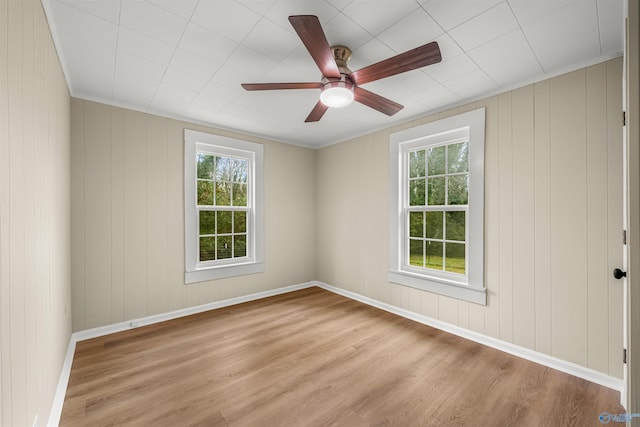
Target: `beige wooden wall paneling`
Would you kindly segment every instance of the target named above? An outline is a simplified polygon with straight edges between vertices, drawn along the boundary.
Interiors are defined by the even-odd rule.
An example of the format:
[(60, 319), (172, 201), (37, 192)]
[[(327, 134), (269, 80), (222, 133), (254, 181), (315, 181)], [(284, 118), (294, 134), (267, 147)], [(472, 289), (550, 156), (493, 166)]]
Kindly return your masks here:
[(551, 145), (552, 149), (550, 166), (552, 187), (551, 188), (551, 265), (552, 287), (551, 314), (553, 323), (552, 332), (552, 354), (562, 359), (586, 366), (587, 362), (587, 232), (586, 139), (586, 91), (585, 70), (580, 70), (551, 80)]
[(550, 136), (550, 111), (548, 107), (550, 100), (550, 83), (548, 80), (534, 85), (534, 159), (534, 260), (534, 298), (532, 302), (535, 308), (535, 349), (546, 354), (552, 354), (551, 343), (552, 320), (550, 313), (551, 287), (551, 183), (550, 162), (551, 153)]
[(166, 312), (307, 281), (315, 279), (315, 152), (309, 149), (250, 138), (265, 145), (265, 224), (266, 256), (265, 273), (189, 285), (184, 285), (183, 133), (185, 128), (243, 138), (249, 137), (87, 101), (72, 99), (72, 105), (73, 241), (73, 285), (74, 330), (81, 330)]
[(105, 201), (111, 194), (110, 164), (104, 160), (111, 157), (110, 142), (111, 125), (110, 120), (104, 119), (109, 110), (103, 106), (102, 111), (98, 109), (85, 111), (84, 139), (88, 142), (85, 146), (85, 174), (84, 196), (86, 209), (85, 216), (85, 241), (104, 241), (104, 244), (94, 246), (84, 254), (86, 267), (87, 294), (95, 295), (95, 298), (87, 300), (86, 311), (87, 320), (89, 324), (97, 325), (110, 317), (110, 308), (111, 258), (111, 211)]
[[(587, 195), (587, 293), (587, 328), (596, 336), (608, 336), (609, 306), (602, 303), (608, 301), (608, 246), (607, 242), (608, 226), (608, 207), (607, 203), (608, 185), (607, 173), (608, 169), (608, 157), (607, 130), (607, 96), (606, 64), (600, 64), (588, 69), (586, 75), (586, 94), (587, 98), (586, 123), (586, 173)], [(595, 340), (587, 340), (587, 367), (608, 367), (608, 346)]]
[(512, 93), (509, 92), (498, 96), (498, 105), (497, 118), (499, 130), (498, 135), (498, 187), (499, 211), (497, 217), (490, 217), (489, 221), (498, 221), (498, 257), (500, 308), (499, 338), (509, 342), (513, 342), (513, 284), (514, 280), (513, 267), (513, 231), (513, 137), (512, 128), (513, 124), (511, 107)]
[[(398, 126), (318, 150), (318, 177), (318, 266), (319, 280), (416, 312), (619, 377), (622, 371), (619, 357), (622, 335), (620, 316), (622, 299), (610, 277), (610, 270), (622, 260), (619, 242), (621, 218), (621, 129), (613, 118), (619, 118), (621, 99), (621, 59), (617, 59)], [(388, 198), (388, 143), (391, 132), (480, 107), (486, 107), (485, 190), (485, 282), (488, 289), (488, 306), (481, 306), (389, 283), (386, 278), (388, 244), (388, 201), (380, 212), (356, 221), (345, 206), (367, 206), (368, 202), (346, 178), (352, 177), (378, 183), (380, 197)], [(370, 158), (366, 151), (384, 153), (371, 161), (374, 168), (362, 167), (361, 158)], [(331, 243), (347, 232), (350, 242), (342, 247)], [(350, 264), (356, 253), (367, 253), (369, 262), (362, 265), (361, 258)], [(383, 234), (385, 239), (371, 240), (366, 233)], [(373, 247), (365, 246), (368, 241), (379, 243)]]
[(39, 426), (45, 423), (50, 409), (71, 330), (70, 295), (69, 184), (69, 96), (41, 4), (38, 0), (12, 0), (0, 2), (0, 425), (32, 425), (37, 418)]
[(534, 241), (534, 199), (535, 195), (534, 186), (535, 180), (533, 159), (534, 155), (534, 89), (532, 85), (513, 91), (512, 102), (512, 161), (513, 191), (512, 195), (513, 233), (512, 239), (513, 259), (513, 305), (513, 343), (529, 348), (535, 348), (535, 305), (531, 302), (535, 301), (534, 272), (535, 266), (534, 259), (534, 246), (530, 243)]
[[(147, 277), (147, 288), (148, 311), (155, 313), (168, 311), (168, 274), (166, 261), (168, 246), (168, 241), (166, 225), (168, 216), (167, 183), (167, 166), (169, 160), (167, 156), (167, 121), (159, 117), (150, 116), (147, 121), (147, 133), (149, 143), (147, 149), (147, 172), (146, 176), (147, 186), (147, 219), (146, 223), (148, 240), (148, 247), (146, 253)], [(155, 291), (150, 292), (149, 285), (153, 284)], [(157, 262), (162, 259), (162, 263)]]
[[(71, 192), (72, 196), (71, 211), (71, 257), (73, 261), (71, 265), (71, 283), (83, 283), (85, 279), (85, 217), (82, 208), (85, 204), (85, 150), (83, 142), (84, 138), (84, 111), (79, 104), (71, 102), (71, 117), (76, 117), (71, 122), (70, 132), (71, 136)], [(84, 302), (85, 294), (84, 287), (72, 289), (72, 322), (74, 331), (81, 320), (86, 319)]]
[(124, 207), (124, 194), (125, 190), (124, 173), (124, 119), (122, 111), (110, 109), (110, 137), (109, 142), (110, 154), (108, 158), (110, 162), (110, 197), (111, 203), (106, 204), (105, 209), (109, 210), (111, 215), (110, 232), (110, 241), (111, 247), (110, 283), (108, 287), (109, 293), (106, 300), (109, 305), (109, 319), (116, 318), (124, 318), (124, 305), (125, 289), (124, 284), (125, 272), (124, 268), (125, 262), (125, 235), (124, 226), (125, 222)]
[(11, 398), (12, 421), (20, 423), (28, 423), (25, 397), (27, 392), (25, 379), (27, 367), (25, 341), (25, 314), (26, 260), (26, 229), (29, 223), (25, 221), (25, 154), (27, 150), (24, 132), (25, 110), (29, 107), (23, 103), (23, 84), (27, 84), (33, 76), (25, 76), (23, 66), (24, 51), (23, 4), (18, 5), (14, 2), (9, 4), (9, 20), (8, 24), (9, 42), (9, 97), (10, 107), (9, 138), (11, 162), (9, 166), (10, 197), (9, 210), (10, 227), (9, 231), (10, 245), (9, 263), (11, 267), (8, 298), (10, 302), (9, 309), (9, 334), (8, 338), (9, 350), (7, 362), (11, 363), (10, 384), (9, 391), (16, 396)]
[(8, 343), (4, 343), (10, 332), (8, 322), (9, 304), (8, 293), (9, 287), (4, 284), (9, 283), (10, 274), (9, 263), (9, 252), (5, 248), (9, 247), (10, 242), (9, 235), (9, 207), (7, 201), (10, 196), (9, 170), (10, 164), (9, 134), (8, 129), (9, 125), (8, 78), (8, 39), (7, 35), (8, 23), (8, 4), (0, 1), (0, 120), (0, 202), (0, 251), (0, 423), (4, 423), (10, 416), (10, 381), (9, 374)]

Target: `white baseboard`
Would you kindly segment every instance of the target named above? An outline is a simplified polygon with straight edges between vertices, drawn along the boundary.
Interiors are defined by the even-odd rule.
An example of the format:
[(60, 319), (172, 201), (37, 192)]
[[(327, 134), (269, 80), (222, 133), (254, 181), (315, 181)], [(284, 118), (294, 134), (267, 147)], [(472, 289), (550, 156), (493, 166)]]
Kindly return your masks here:
[(54, 398), (47, 422), (47, 427), (58, 427), (63, 407), (64, 400), (69, 380), (71, 368), (75, 351), (76, 342), (73, 338), (73, 334), (72, 334), (65, 357), (59, 379)]
[(77, 342), (110, 334), (220, 308), (291, 292), (316, 286), (326, 290), (383, 310), (505, 352), (621, 392), (624, 390), (623, 380), (607, 375), (603, 373), (526, 348), (491, 337), (413, 312), (340, 288), (318, 281), (313, 281), (299, 284), (228, 299), (188, 308), (90, 329), (73, 333), (71, 337), (47, 424), (48, 427), (56, 427), (59, 423)]
[(350, 291), (317, 281), (316, 286), (343, 296), (403, 317), (470, 340), (548, 367), (618, 391), (622, 393), (624, 389), (623, 379), (616, 378), (592, 369), (545, 354), (501, 340), (466, 329), (423, 315), (388, 304)]

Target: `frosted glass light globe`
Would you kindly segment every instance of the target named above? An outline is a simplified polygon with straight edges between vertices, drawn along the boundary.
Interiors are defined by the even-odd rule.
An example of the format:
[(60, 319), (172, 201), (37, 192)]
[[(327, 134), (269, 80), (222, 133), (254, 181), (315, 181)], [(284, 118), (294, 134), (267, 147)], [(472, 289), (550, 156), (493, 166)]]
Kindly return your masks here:
[(354, 99), (354, 88), (353, 84), (347, 81), (344, 78), (339, 81), (330, 81), (324, 84), (320, 97), (321, 102), (325, 105), (329, 107), (339, 108), (344, 107), (352, 103)]

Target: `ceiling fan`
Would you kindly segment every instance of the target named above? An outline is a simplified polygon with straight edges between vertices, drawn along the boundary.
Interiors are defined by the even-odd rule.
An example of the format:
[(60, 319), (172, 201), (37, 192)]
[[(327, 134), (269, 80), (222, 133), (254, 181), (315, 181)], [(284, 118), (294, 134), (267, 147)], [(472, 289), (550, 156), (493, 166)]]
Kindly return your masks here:
[(441, 54), (437, 42), (432, 42), (400, 54), (353, 72), (346, 66), (353, 52), (346, 46), (329, 46), (325, 35), (318, 18), (312, 15), (298, 15), (288, 17), (291, 24), (321, 71), (322, 77), (321, 82), (277, 83), (246, 83), (241, 85), (247, 91), (293, 89), (321, 89), (320, 99), (304, 122), (315, 122), (320, 120), (329, 107), (344, 107), (354, 100), (390, 116), (401, 110), (403, 106), (391, 100), (366, 90), (359, 86), (367, 83), (440, 62)]

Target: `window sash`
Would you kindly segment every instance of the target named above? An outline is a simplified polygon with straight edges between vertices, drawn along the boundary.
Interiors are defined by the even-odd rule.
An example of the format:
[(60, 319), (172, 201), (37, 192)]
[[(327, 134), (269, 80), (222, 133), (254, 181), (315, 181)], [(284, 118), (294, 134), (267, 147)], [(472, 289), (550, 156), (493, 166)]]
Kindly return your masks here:
[[(254, 257), (252, 249), (253, 245), (253, 223), (252, 219), (253, 215), (253, 166), (254, 162), (252, 153), (243, 155), (236, 150), (201, 143), (197, 143), (194, 159), (195, 163), (194, 190), (196, 194), (196, 207), (195, 211), (196, 217), (197, 243), (196, 254), (196, 268), (201, 268), (230, 265), (252, 261)], [(201, 154), (209, 155), (219, 158), (233, 160), (243, 160), (248, 162), (247, 179), (247, 197), (246, 206), (232, 206), (233, 200), (230, 200), (230, 205), (218, 205), (215, 197), (214, 204), (210, 205), (197, 204), (198, 181), (203, 181), (220, 182), (215, 179), (209, 180), (198, 178), (197, 173), (197, 168), (198, 156)], [(247, 213), (246, 224), (246, 245), (247, 249), (246, 256), (242, 257), (237, 257), (223, 258), (212, 260), (201, 260), (201, 247), (200, 238), (204, 236), (210, 236), (200, 234), (200, 211), (229, 211), (233, 212), (238, 211), (243, 211)], [(228, 233), (216, 234), (210, 235), (216, 237), (226, 235)], [(216, 246), (216, 259), (218, 250)], [(234, 236), (232, 232), (229, 236)], [(233, 243), (232, 245), (232, 255), (233, 253)]]
[[(198, 205), (196, 209), (197, 219), (198, 240), (197, 255), (197, 267), (209, 267), (219, 265), (227, 265), (250, 261), (251, 259), (253, 239), (252, 238), (251, 209), (247, 207), (241, 207)], [(234, 232), (233, 215), (232, 218), (232, 229), (231, 233), (222, 233), (204, 234), (200, 233), (200, 212), (218, 212), (222, 211), (237, 212), (246, 212), (246, 223), (244, 232)], [(233, 256), (229, 258), (217, 258), (217, 247), (216, 250), (216, 260), (201, 260), (201, 251), (200, 238), (205, 237), (232, 237), (232, 244), (231, 253), (235, 254), (234, 236), (245, 236), (246, 255), (241, 257)]]
[[(430, 207), (405, 207), (403, 217), (403, 236), (404, 246), (402, 256), (402, 269), (418, 274), (425, 274), (452, 281), (462, 281), (468, 284), (469, 260), (469, 247), (468, 243), (469, 237), (469, 210), (467, 205), (454, 205), (453, 208), (436, 206)], [(410, 231), (410, 212), (443, 212), (443, 216), (448, 212), (465, 212), (465, 240), (459, 240), (447, 239), (446, 221), (443, 222), (442, 239), (426, 237), (426, 229), (423, 233), (423, 237), (412, 237)], [(443, 269), (439, 270), (425, 266), (421, 267), (410, 264), (410, 246), (411, 240), (415, 240), (430, 241), (438, 243), (443, 242)], [(452, 272), (446, 270), (446, 243), (465, 244), (465, 265), (464, 274)]]
[[(429, 165), (428, 150), (435, 147), (447, 147), (464, 142), (470, 143), (468, 136), (456, 135), (457, 138), (420, 145), (405, 146), (401, 151), (401, 159), (402, 199), (402, 234), (403, 248), (401, 256), (402, 269), (417, 274), (432, 276), (445, 280), (468, 283), (469, 261), (469, 204), (449, 205), (449, 182), (448, 177), (455, 176), (467, 176), (468, 181), (467, 192), (467, 199), (469, 196), (470, 179), (469, 171), (449, 173), (445, 168), (445, 173), (429, 175), (428, 166), (425, 166), (424, 176), (411, 177), (410, 170), (411, 153), (426, 151), (425, 164)], [(446, 221), (443, 219), (442, 239), (427, 238), (425, 231), (422, 238), (410, 237), (410, 212), (443, 212), (443, 216), (448, 212), (461, 212), (465, 212), (465, 241), (446, 240)], [(411, 240), (418, 240), (438, 242), (443, 242), (442, 255), (443, 261), (441, 270), (425, 266), (420, 267), (410, 264), (411, 253), (410, 248)], [(428, 179), (445, 177), (444, 191), (445, 205), (428, 205), (428, 190), (425, 185), (425, 205), (410, 205), (410, 190), (412, 181), (423, 180), (428, 184)], [(464, 263), (465, 262), (464, 274), (451, 272), (446, 270), (446, 243), (463, 243), (465, 247)], [(448, 164), (448, 150), (446, 148), (444, 162)], [(428, 257), (423, 251), (423, 258)]]

